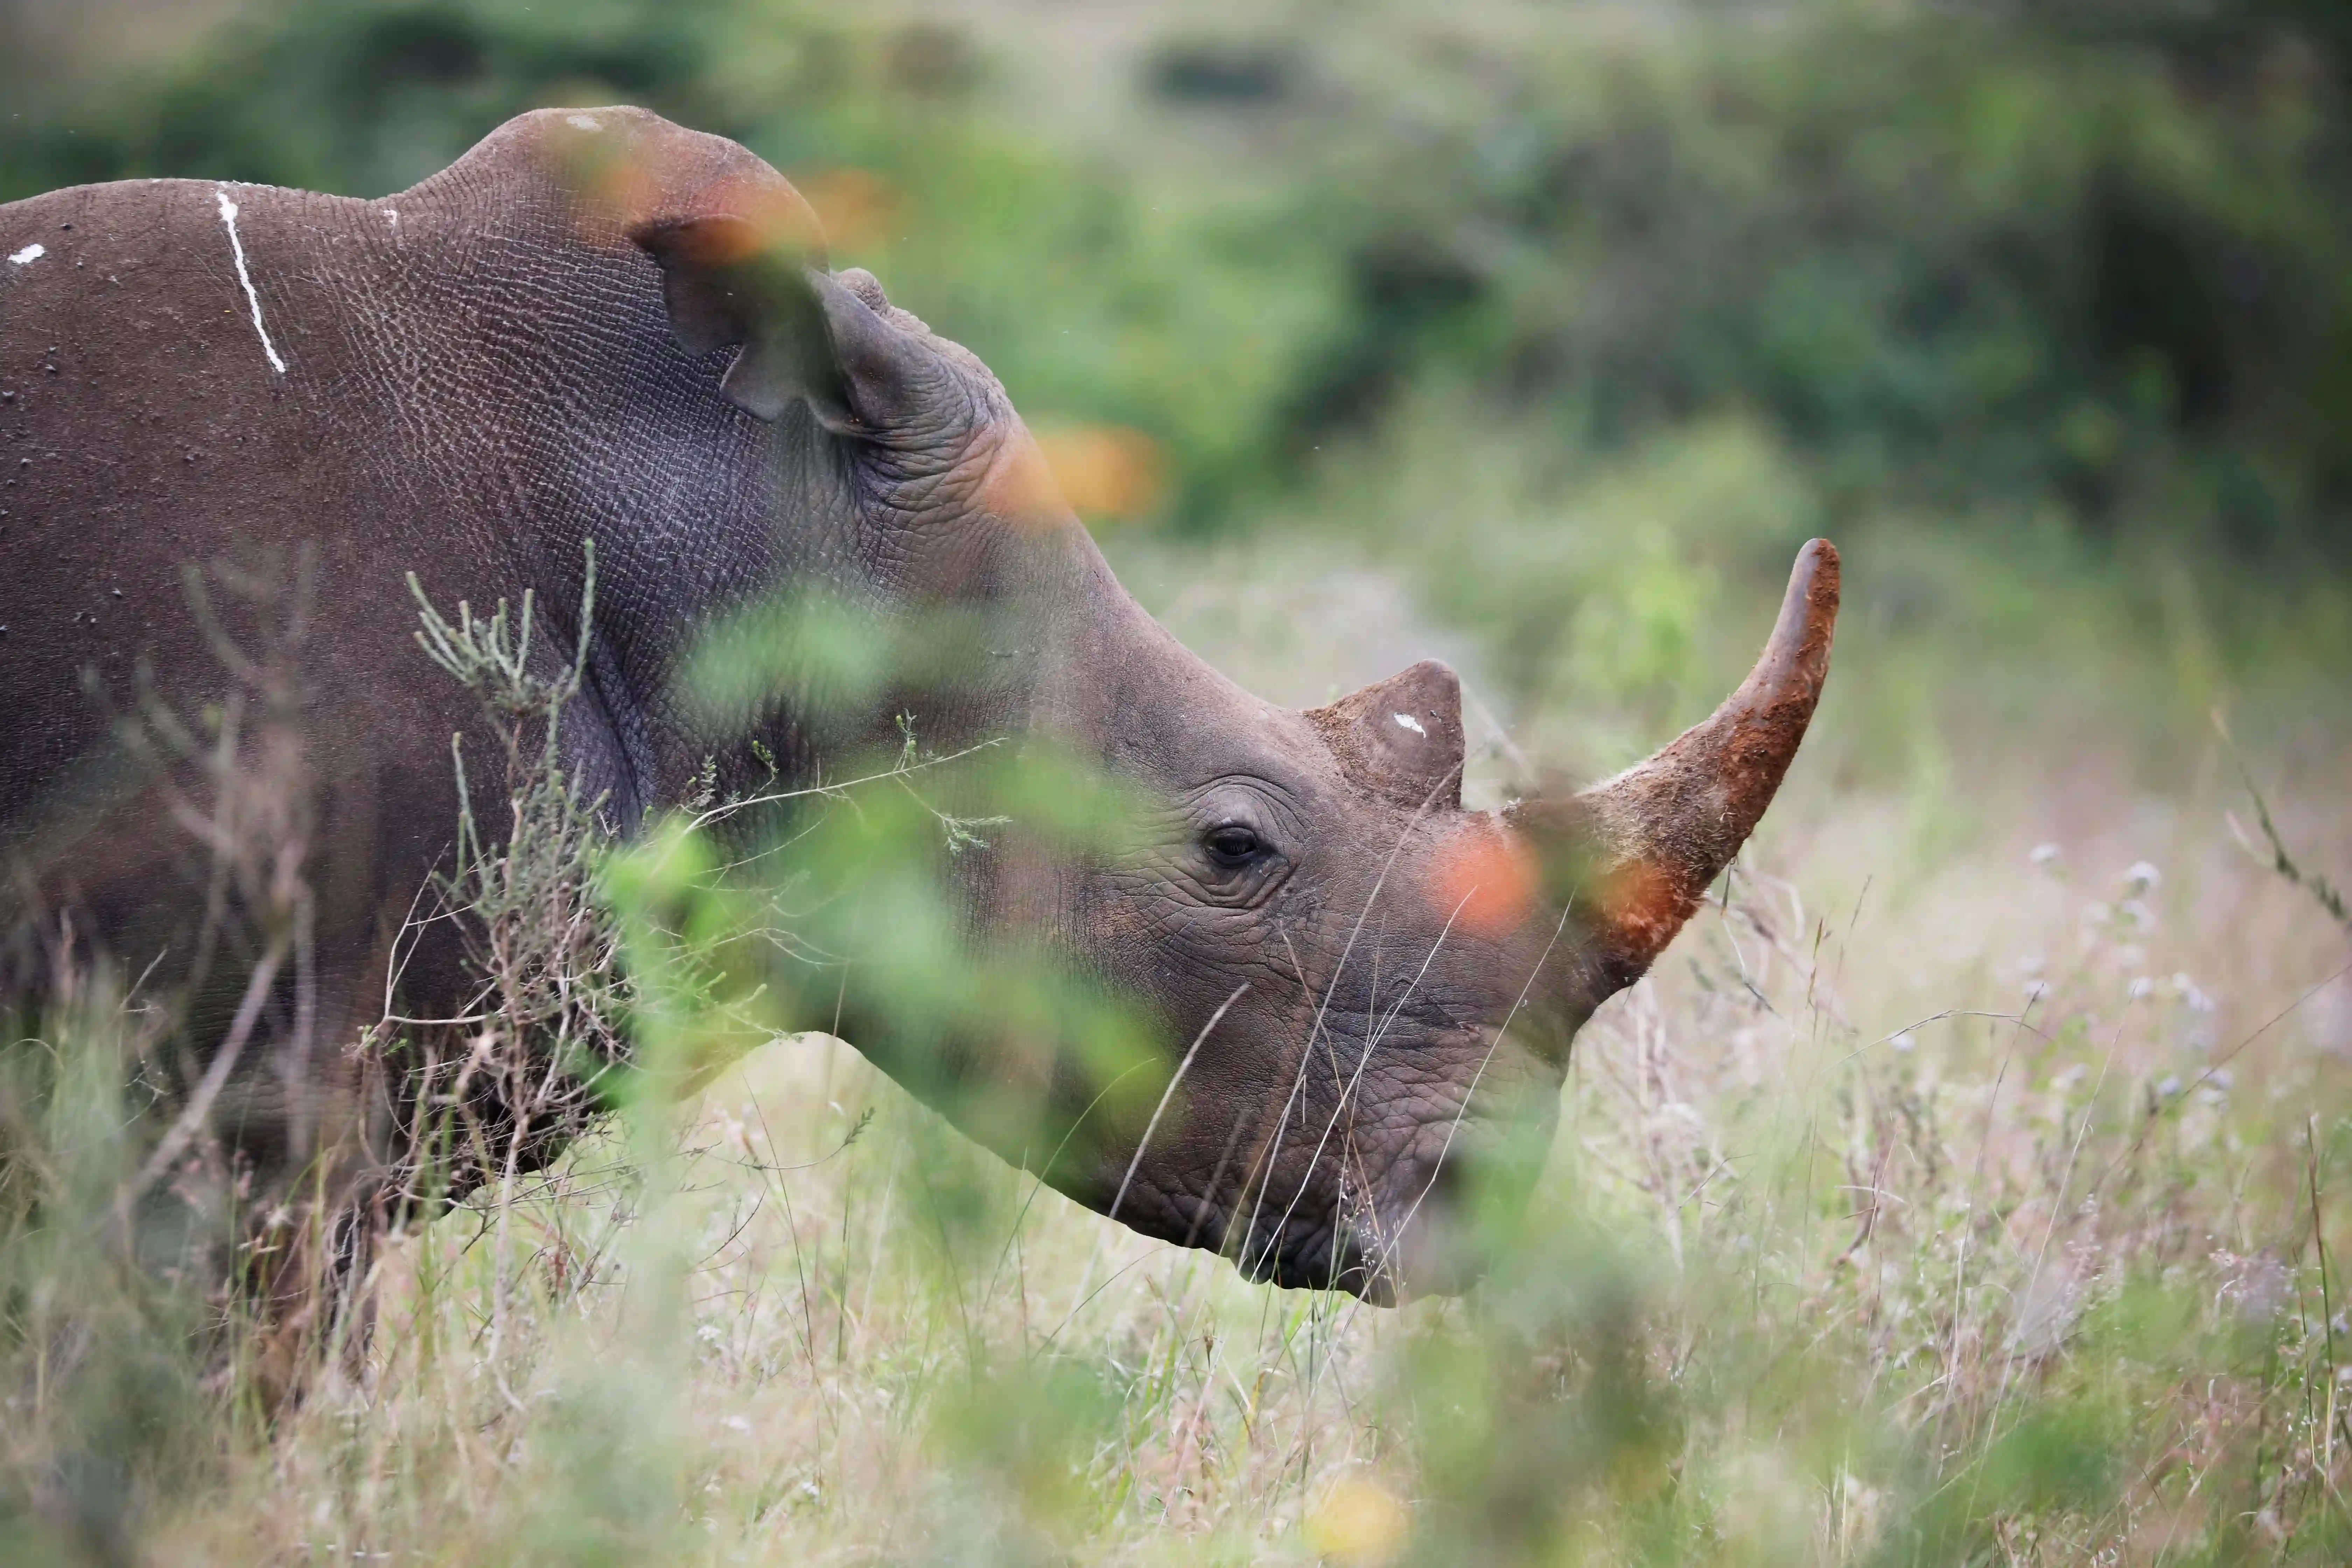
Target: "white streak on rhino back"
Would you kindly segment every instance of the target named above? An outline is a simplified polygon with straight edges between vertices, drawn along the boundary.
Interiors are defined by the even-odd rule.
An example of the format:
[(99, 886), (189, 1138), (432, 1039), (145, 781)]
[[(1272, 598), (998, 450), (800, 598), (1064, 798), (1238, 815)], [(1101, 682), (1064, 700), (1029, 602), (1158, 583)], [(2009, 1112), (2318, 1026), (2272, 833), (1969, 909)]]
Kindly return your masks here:
[(252, 321), (270, 365), (277, 374), (285, 374), (288, 369), (271, 342), (264, 325), (259, 300), (248, 272), (247, 260), (236, 226), (239, 208), (224, 189), (216, 187), (215, 194), (219, 213), (231, 242), (236, 275), (249, 303)]
[(37, 260), (46, 254), (46, 247), (38, 242), (29, 245), (22, 249), (8, 256), (7, 259), (12, 265), (26, 266)]

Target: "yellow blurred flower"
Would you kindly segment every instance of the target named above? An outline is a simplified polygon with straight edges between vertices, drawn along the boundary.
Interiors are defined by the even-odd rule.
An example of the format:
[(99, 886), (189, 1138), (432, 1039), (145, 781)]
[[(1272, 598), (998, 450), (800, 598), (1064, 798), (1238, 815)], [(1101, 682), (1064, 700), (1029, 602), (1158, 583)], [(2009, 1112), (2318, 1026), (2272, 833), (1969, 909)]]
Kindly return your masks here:
[(1341, 1480), (1306, 1521), (1307, 1545), (1320, 1556), (1349, 1563), (1384, 1563), (1402, 1544), (1410, 1521), (1405, 1505), (1379, 1484), (1360, 1476)]

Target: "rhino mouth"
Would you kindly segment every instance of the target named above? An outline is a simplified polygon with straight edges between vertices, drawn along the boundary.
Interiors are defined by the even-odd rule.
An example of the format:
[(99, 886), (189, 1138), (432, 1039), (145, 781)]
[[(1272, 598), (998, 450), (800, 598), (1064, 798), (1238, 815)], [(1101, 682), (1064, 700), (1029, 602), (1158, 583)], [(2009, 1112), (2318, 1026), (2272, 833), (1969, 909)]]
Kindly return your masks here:
[(1235, 1257), (1236, 1265), (1245, 1279), (1286, 1289), (1339, 1290), (1379, 1306), (1393, 1306), (1409, 1289), (1392, 1248), (1382, 1240), (1379, 1227), (1356, 1221), (1319, 1226), (1286, 1240), (1276, 1236), (1262, 1245), (1255, 1239)]
[(1120, 1216), (1139, 1229), (1181, 1247), (1195, 1247), (1224, 1256), (1246, 1280), (1297, 1289), (1336, 1289), (1379, 1305), (1391, 1305), (1404, 1295), (1423, 1293), (1426, 1286), (1406, 1287), (1404, 1250), (1395, 1241), (1407, 1204), (1386, 1222), (1370, 1205), (1357, 1202), (1343, 1214), (1308, 1201), (1242, 1205), (1238, 1213), (1229, 1194), (1224, 1198), (1179, 1197), (1164, 1203), (1160, 1213), (1148, 1215), (1141, 1205)]
[[(1498, 1031), (1466, 1026), (1433, 1003), (1400, 1004), (1370, 1042), (1335, 1051), (1335, 1071), (1348, 1079), (1338, 1108), (1289, 1115), (1286, 1155), (1305, 1155), (1304, 1169), (1284, 1156), (1285, 1178), (1194, 1199), (1183, 1242), (1222, 1252), (1246, 1279), (1288, 1289), (1335, 1289), (1384, 1307), (1421, 1295), (1460, 1293), (1479, 1273), (1463, 1226), (1466, 1197), (1478, 1184), (1501, 1173), (1488, 1146), (1504, 1144), (1494, 1105), (1465, 1105), (1465, 1091), (1399, 1079), (1385, 1058), (1417, 1056), (1439, 1040), (1481, 1064), (1472, 1081), (1485, 1077), (1499, 1043)], [(1419, 1100), (1410, 1121), (1395, 1121), (1397, 1098)]]
[[(1363, 1040), (1335, 1027), (1328, 1061), (1333, 1087), (1310, 1110), (1297, 1097), (1268, 1105), (1260, 1120), (1244, 1113), (1227, 1129), (1213, 1172), (1202, 1174), (1160, 1163), (1116, 1183), (1118, 1196), (1108, 1209), (1094, 1193), (1071, 1194), (1145, 1235), (1220, 1254), (1246, 1279), (1289, 1289), (1337, 1290), (1384, 1307), (1429, 1294), (1459, 1294), (1482, 1273), (1467, 1218), (1498, 1180), (1514, 1184), (1531, 1173), (1505, 1157), (1528, 1119), (1517, 1097), (1539, 1086), (1541, 1104), (1556, 1104), (1557, 1082), (1534, 1083), (1525, 1063), (1497, 1064), (1504, 1031), (1467, 1025), (1435, 998), (1391, 1000), (1386, 1019)], [(1114, 1190), (1108, 1172), (1097, 1191)]]
[(1422, 1296), (1458, 1294), (1478, 1272), (1461, 1223), (1459, 1196), (1465, 1176), (1464, 1160), (1443, 1156), (1432, 1163), (1415, 1161), (1391, 1174), (1387, 1193), (1378, 1199), (1350, 1196), (1309, 1215), (1302, 1204), (1286, 1216), (1277, 1211), (1234, 1227), (1218, 1247), (1247, 1279), (1289, 1289), (1338, 1290), (1383, 1308)]
[(1443, 1211), (1425, 1205), (1417, 1212), (1409, 1205), (1396, 1215), (1381, 1215), (1366, 1208), (1336, 1222), (1323, 1220), (1255, 1233), (1229, 1253), (1244, 1278), (1287, 1289), (1336, 1290), (1386, 1308), (1422, 1295), (1458, 1293), (1465, 1277), (1458, 1268), (1439, 1265), (1439, 1258), (1454, 1249), (1444, 1237), (1448, 1227)]

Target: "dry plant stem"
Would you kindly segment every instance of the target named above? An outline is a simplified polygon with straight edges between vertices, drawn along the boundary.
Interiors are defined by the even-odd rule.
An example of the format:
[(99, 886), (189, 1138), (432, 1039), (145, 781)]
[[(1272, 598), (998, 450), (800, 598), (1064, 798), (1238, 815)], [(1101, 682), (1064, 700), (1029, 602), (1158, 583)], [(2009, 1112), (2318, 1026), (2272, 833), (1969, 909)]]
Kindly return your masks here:
[(2335, 1438), (2340, 1427), (2348, 1444), (2352, 1444), (2352, 1426), (2346, 1426), (2346, 1415), (2339, 1405), (2341, 1386), (2337, 1374), (2335, 1319), (2330, 1275), (2320, 1201), (2319, 1167), (2315, 1118), (2306, 1118), (2306, 1169), (2313, 1238), (2318, 1264), (2326, 1367), (2327, 1407), (2324, 1427), (2328, 1447), (2322, 1467), (2332, 1475)]
[[(1496, 1051), (1520, 1013), (1585, 893), (1580, 886), (1564, 900), (1559, 919), (1500, 1026), (1496, 1029), (1478, 1068), (1448, 1125), (1445, 1142), (1441, 1146), (1439, 1163), (1450, 1151), (1470, 1103)], [(1422, 1188), (1394, 1227), (1400, 1240), (1435, 1186), (1434, 1177)], [(1394, 1241), (1381, 1261), (1384, 1268), (1393, 1263)]]
[(1169, 1103), (1200, 1049), (1233, 1005), (1249, 990), (1251, 983), (1244, 982), (1215, 1009), (1178, 1066), (1151, 1115), (1106, 1215), (1115, 1220), (1131, 1180)]
[(2010, 1050), (2005, 1053), (1989, 1094), (1983, 1131), (1970, 1180), (1966, 1215), (1958, 1242), (1953, 1289), (1952, 1316), (1943, 1376), (1944, 1395), (1937, 1404), (1936, 1433), (1937, 1447), (1941, 1447), (1944, 1419), (1956, 1404), (1962, 1334), (1966, 1314), (1967, 1262), (1978, 1215), (1978, 1201), (1983, 1180), (1986, 1156), (1993, 1140), (2000, 1095), (2014, 1059), (2016, 1037), (2012, 1034)]
[[(2338, 925), (2352, 933), (2352, 909), (2344, 893), (2318, 874), (2305, 871), (2286, 847), (2275, 826), (2267, 800), (2254, 783), (2250, 769), (2228, 731), (2220, 709), (2212, 710), (2211, 721), (2238, 771), (2255, 809), (2258, 824), (2268, 847), (2270, 868), (2290, 884), (2308, 893)], [(2234, 837), (2250, 855), (2263, 858), (2232, 816), (2226, 817)]]
[[(415, 641), (436, 665), (478, 694), (503, 756), (509, 823), (506, 836), (493, 841), (473, 816), (462, 736), (452, 736), (452, 760), (460, 798), (458, 867), (438, 888), (447, 918), (463, 919), (483, 983), (476, 999), (455, 1017), (423, 1023), (386, 1011), (383, 1025), (478, 1029), (452, 1079), (443, 1080), (432, 1052), (420, 1088), (416, 1159), (429, 1154), (421, 1112), (430, 1104), (446, 1106), (467, 1148), (457, 1191), (488, 1180), (497, 1189), (493, 1273), (503, 1280), (509, 1259), (509, 1221), (517, 1179), (534, 1149), (583, 1130), (599, 1114), (598, 1083), (629, 1054), (619, 1024), (631, 993), (615, 968), (618, 934), (593, 891), (593, 858), (604, 837), (597, 802), (583, 798), (561, 769), (562, 710), (580, 689), (594, 622), (596, 564), (593, 542), (585, 546), (578, 643), (557, 675), (543, 678), (531, 668), (537, 607), (527, 592), (515, 616), (504, 601), (484, 620), (461, 601), (455, 623), (438, 614), (411, 578), (421, 620)], [(509, 1310), (502, 1289), (492, 1292), (490, 1338), (503, 1344)], [(504, 1125), (487, 1126), (475, 1100), (487, 1093)]]
[[(1334, 980), (1316, 1000), (1316, 1005), (1286, 1100), (1269, 1139), (1245, 1168), (1241, 1190), (1251, 1196), (1247, 1221), (1241, 1228), (1244, 1248), (1256, 1233), (1265, 1198), (1278, 1165), (1280, 1150), (1316, 1045), (1322, 1040), (1327, 1009), (1339, 975), (1344, 973), (1368, 920), (1412, 832), (1454, 779), (1449, 775), (1430, 791), (1397, 838), (1353, 923), (1334, 970)], [(1311, 994), (1313, 990), (1294, 952), (1289, 953), (1302, 989)], [(1291, 947), (1286, 932), (1284, 938), (1286, 952)]]
[(227, 1032), (187, 1103), (133, 1180), (123, 1188), (118, 1200), (118, 1210), (127, 1215), (130, 1209), (177, 1161), (204, 1126), (213, 1105), (236, 1068), (287, 952), (288, 938), (278, 938), (256, 965)]

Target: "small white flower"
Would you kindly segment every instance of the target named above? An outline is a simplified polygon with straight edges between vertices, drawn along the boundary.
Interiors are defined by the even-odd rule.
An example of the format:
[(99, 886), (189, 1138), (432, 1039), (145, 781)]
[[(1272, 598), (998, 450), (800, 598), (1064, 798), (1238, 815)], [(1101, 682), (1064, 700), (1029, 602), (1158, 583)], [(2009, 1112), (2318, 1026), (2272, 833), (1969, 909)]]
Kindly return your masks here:
[(2180, 1093), (2181, 1082), (2177, 1075), (2167, 1075), (2156, 1087), (2156, 1093), (2162, 1099), (2170, 1099)]
[(2176, 973), (2171, 977), (2170, 983), (2173, 993), (2192, 1013), (2210, 1014), (2215, 1010), (2215, 1001), (2196, 984), (2187, 973)]
[(2063, 853), (2062, 847), (2054, 842), (2043, 842), (2034, 847), (2031, 851), (2029, 857), (2031, 863), (2038, 867), (2047, 867), (2060, 860)]
[(2232, 1074), (2225, 1068), (2216, 1068), (2209, 1074), (2208, 1080), (2212, 1086), (2223, 1091), (2227, 1091), (2233, 1087), (2234, 1081)]
[(2124, 881), (2134, 893), (2144, 893), (2159, 885), (2162, 879), (2160, 870), (2150, 862), (2144, 859), (2136, 862), (2125, 871)]
[(2141, 900), (2135, 898), (2124, 901), (2119, 907), (2119, 912), (2132, 922), (2135, 929), (2142, 931), (2152, 931), (2158, 923), (2158, 918), (2150, 906)]
[(2023, 994), (2029, 1002), (2038, 1001), (2047, 996), (2051, 989), (2047, 982), (2038, 978), (2028, 980), (2022, 986)]
[(702, 1342), (709, 1345), (717, 1345), (724, 1339), (723, 1330), (714, 1322), (706, 1322), (697, 1327), (696, 1337)]
[(2150, 994), (2154, 988), (2155, 982), (2148, 977), (2144, 975), (2132, 979), (2127, 987), (2127, 997), (2134, 1001), (2141, 1000)]
[(1915, 1040), (1908, 1030), (1899, 1032), (1893, 1036), (1889, 1043), (1894, 1050), (1898, 1053), (1909, 1053), (1915, 1048)]
[(740, 1433), (748, 1433), (751, 1429), (751, 1424), (746, 1417), (740, 1415), (730, 1415), (723, 1419), (722, 1425), (730, 1430)]

